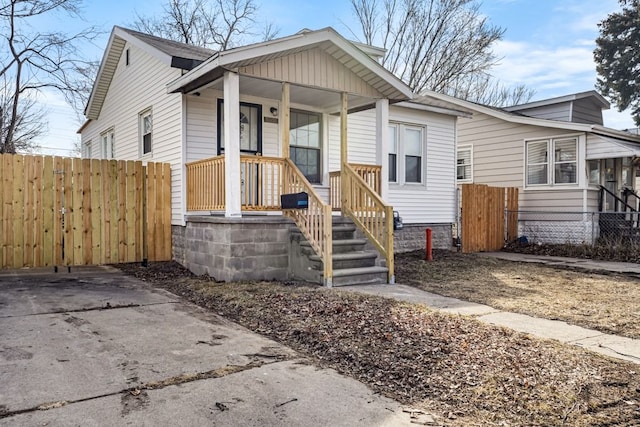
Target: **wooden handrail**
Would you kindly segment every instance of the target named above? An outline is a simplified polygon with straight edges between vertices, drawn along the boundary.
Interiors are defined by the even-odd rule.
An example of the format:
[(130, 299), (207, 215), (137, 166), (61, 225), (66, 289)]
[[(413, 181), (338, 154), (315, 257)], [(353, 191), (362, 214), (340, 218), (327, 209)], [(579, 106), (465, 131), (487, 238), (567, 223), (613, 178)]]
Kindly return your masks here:
[[(381, 165), (359, 164), (350, 163), (350, 165), (353, 169), (377, 194), (381, 194)], [(341, 201), (340, 194), (340, 171), (329, 172), (330, 186), (330, 203), (334, 210), (340, 210), (340, 205)]]
[(352, 219), (355, 224), (370, 240), (385, 259), (389, 270), (388, 283), (393, 283), (395, 279), (394, 272), (393, 222), (393, 208), (385, 203), (381, 198), (354, 169), (351, 165), (343, 164), (344, 170), (345, 186), (347, 193), (343, 200), (342, 211)]
[(306, 192), (308, 196), (308, 209), (283, 209), (284, 215), (292, 218), (300, 230), (307, 239), (316, 253), (323, 260), (324, 285), (331, 288), (333, 272), (332, 255), (332, 219), (331, 206), (325, 203), (305, 177), (292, 161), (284, 158), (283, 193), (293, 193)]

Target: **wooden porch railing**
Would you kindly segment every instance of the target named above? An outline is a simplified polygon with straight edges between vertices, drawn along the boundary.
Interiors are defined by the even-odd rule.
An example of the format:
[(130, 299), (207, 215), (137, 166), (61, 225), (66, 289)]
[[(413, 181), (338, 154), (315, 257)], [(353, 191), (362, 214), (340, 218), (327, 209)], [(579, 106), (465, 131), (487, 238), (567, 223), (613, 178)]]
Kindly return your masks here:
[(291, 209), (283, 210), (284, 214), (293, 219), (300, 230), (310, 243), (315, 252), (323, 260), (324, 285), (330, 287), (332, 283), (333, 270), (332, 257), (332, 215), (331, 206), (325, 203), (305, 177), (290, 159), (284, 159), (284, 169), (283, 194), (291, 193), (306, 192), (308, 196), (308, 209)]
[(352, 165), (345, 165), (344, 177), (345, 181), (344, 186), (346, 193), (341, 199), (342, 211), (351, 218), (354, 222), (364, 233), (374, 245), (385, 259), (389, 270), (389, 283), (394, 283), (394, 258), (393, 235), (393, 207), (385, 204), (380, 196), (362, 177)]
[(210, 158), (188, 163), (186, 164), (187, 188), (187, 211), (225, 210), (225, 169), (224, 156), (217, 156), (219, 157)]
[[(350, 164), (354, 171), (380, 196), (381, 182), (381, 166), (377, 165), (359, 164)], [(330, 183), (330, 203), (334, 211), (340, 210), (341, 197), (340, 194), (341, 189), (340, 178), (340, 171), (334, 171), (329, 173)]]
[[(272, 157), (250, 156), (241, 156), (241, 202), (243, 210), (280, 210), (280, 200), (281, 188), (284, 166), (284, 159)], [(186, 164), (187, 172), (187, 211), (194, 211), (225, 210), (225, 170), (224, 155), (197, 161)]]

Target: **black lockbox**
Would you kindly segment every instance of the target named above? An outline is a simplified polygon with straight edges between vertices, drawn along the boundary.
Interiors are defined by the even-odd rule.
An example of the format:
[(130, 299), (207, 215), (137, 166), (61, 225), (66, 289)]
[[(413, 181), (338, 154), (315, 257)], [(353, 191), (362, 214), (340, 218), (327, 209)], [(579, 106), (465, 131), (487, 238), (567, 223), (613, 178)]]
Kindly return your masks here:
[(281, 209), (308, 209), (308, 194), (305, 192), (299, 192), (301, 193), (283, 194), (281, 196)]

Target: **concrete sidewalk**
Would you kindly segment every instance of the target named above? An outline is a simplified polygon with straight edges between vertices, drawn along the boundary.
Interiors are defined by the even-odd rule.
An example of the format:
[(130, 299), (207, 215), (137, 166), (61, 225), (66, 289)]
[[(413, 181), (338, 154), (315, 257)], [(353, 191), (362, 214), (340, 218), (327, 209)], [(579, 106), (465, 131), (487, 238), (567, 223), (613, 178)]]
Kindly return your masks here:
[(519, 262), (539, 263), (551, 266), (555, 266), (592, 272), (618, 273), (640, 278), (640, 264), (628, 262), (616, 262), (577, 258), (540, 255), (527, 254), (504, 252), (484, 252), (477, 255)]
[[(553, 339), (564, 343), (578, 346), (608, 356), (640, 364), (640, 340), (606, 334), (566, 323), (562, 321), (542, 319), (526, 315), (502, 311), (489, 306), (446, 297), (404, 285), (356, 285), (340, 288), (341, 290), (366, 293), (424, 305), (445, 312), (471, 316), (483, 322), (508, 328), (533, 335), (540, 338)], [(640, 277), (640, 265), (633, 263), (610, 262), (560, 257), (551, 257), (501, 252), (482, 253), (481, 255), (522, 262), (535, 262), (550, 265), (574, 268), (592, 272), (611, 272)]]

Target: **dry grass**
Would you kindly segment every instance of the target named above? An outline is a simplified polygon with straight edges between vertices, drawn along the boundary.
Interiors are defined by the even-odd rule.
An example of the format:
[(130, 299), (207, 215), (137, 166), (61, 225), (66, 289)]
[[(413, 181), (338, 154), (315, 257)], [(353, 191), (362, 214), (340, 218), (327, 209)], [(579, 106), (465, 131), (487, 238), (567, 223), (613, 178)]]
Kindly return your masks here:
[(538, 264), (512, 262), (479, 255), (440, 251), (434, 252), (434, 262), (425, 262), (423, 250), (396, 256), (397, 282), (407, 284), (438, 294), (489, 305), (495, 308), (555, 320), (559, 320), (608, 333), (640, 339), (640, 279), (618, 275), (588, 273), (550, 267)]
[(206, 278), (196, 278), (174, 263), (161, 263), (146, 268), (125, 266), (127, 272), (171, 291), (197, 304), (289, 346), (323, 366), (327, 366), (361, 381), (381, 394), (434, 413), (442, 426), (549, 426), (640, 425), (640, 379), (637, 374), (638, 365), (605, 358), (574, 347), (536, 339), (513, 331), (484, 324), (470, 318), (439, 313), (425, 308), (378, 297), (334, 291), (321, 288), (268, 282), (244, 283), (218, 283)]

